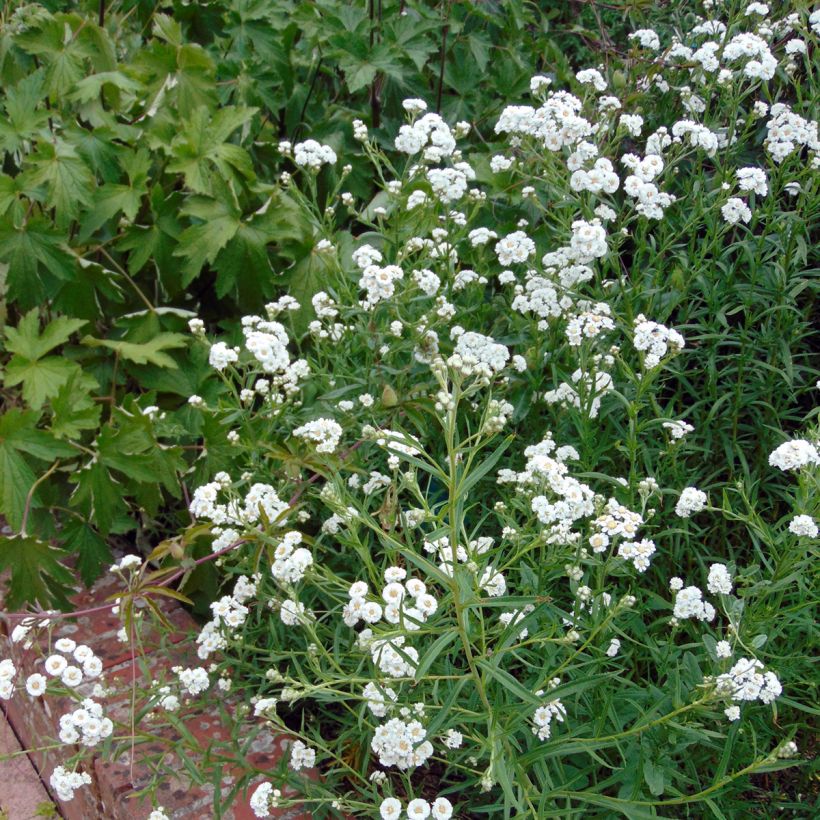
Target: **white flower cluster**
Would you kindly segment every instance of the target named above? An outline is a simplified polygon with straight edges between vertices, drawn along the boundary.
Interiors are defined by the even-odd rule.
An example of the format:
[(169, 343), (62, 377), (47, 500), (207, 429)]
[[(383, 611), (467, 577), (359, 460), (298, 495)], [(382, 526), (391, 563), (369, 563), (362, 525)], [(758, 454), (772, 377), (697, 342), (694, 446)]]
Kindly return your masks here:
[[(298, 309), (299, 305), (294, 299), (283, 300), (267, 305), (268, 320), (256, 315), (243, 316), (241, 322), (245, 347), (265, 374), (269, 374), (273, 378), (259, 378), (253, 386), (242, 389), (243, 401), (249, 403), (257, 396), (274, 405), (280, 405), (297, 393), (300, 381), (304, 380), (309, 372), (307, 362), (302, 359), (291, 361), (287, 347), (289, 340), (285, 326), (272, 318), (285, 309)], [(209, 364), (219, 371), (239, 362), (241, 347), (229, 347), (225, 342), (216, 342), (210, 346)], [(196, 336), (205, 334), (201, 320), (192, 320), (191, 324)], [(188, 401), (195, 406), (203, 406), (201, 397), (193, 396)]]
[(550, 92), (547, 98), (538, 109), (521, 105), (507, 106), (503, 111), (495, 127), (496, 133), (506, 133), (523, 136), (530, 136), (536, 139), (549, 151), (557, 152), (566, 146), (571, 146), (593, 133), (593, 125), (578, 114), (584, 105), (581, 100), (565, 91)]
[(661, 360), (669, 353), (678, 353), (685, 345), (685, 341), (682, 335), (675, 330), (649, 320), (640, 313), (636, 318), (634, 328), (633, 343), (636, 349), (644, 353), (644, 368), (649, 369), (659, 366)]
[(315, 764), (316, 758), (316, 751), (308, 746), (300, 740), (295, 740), (290, 748), (290, 754), (289, 765), (295, 771), (312, 768)]
[(703, 593), (697, 586), (688, 586), (677, 591), (673, 609), (673, 616), (677, 619), (683, 619), (694, 618), (703, 621), (712, 621), (716, 613), (714, 607), (708, 602), (703, 600)]
[(321, 144), (315, 140), (310, 139), (295, 145), (293, 150), (294, 156), (294, 161), (297, 166), (304, 167), (317, 171), (325, 164), (335, 164), (337, 160), (337, 156), (333, 149), (326, 145)]
[(383, 639), (373, 639), (370, 629), (365, 629), (359, 635), (360, 640), (368, 640), (372, 659), (382, 673), (389, 678), (413, 677), (418, 661), (418, 652), (414, 647), (405, 645), (405, 637), (400, 635), (395, 637)]
[[(271, 522), (276, 522), (280, 515), (288, 509), (288, 504), (281, 500), (272, 486), (264, 483), (256, 483), (251, 486), (242, 503), (235, 499), (227, 503), (218, 503), (218, 494), (231, 485), (229, 476), (222, 474), (221, 479), (196, 488), (188, 509), (194, 517), (206, 519), (219, 526), (232, 525), (243, 527), (253, 525), (259, 522), (262, 514)], [(223, 533), (220, 529), (220, 534), (228, 533), (227, 545), (239, 536), (233, 530)]]
[(479, 333), (467, 331), (459, 334), (453, 355), (448, 359), (448, 365), (457, 370), (466, 377), (473, 376), (488, 379), (503, 370), (510, 356), (509, 351), (505, 346), (497, 343), (491, 338)]
[(731, 574), (730, 574), (726, 565), (719, 563), (715, 563), (710, 566), (707, 583), (707, 588), (710, 593), (727, 595), (731, 594), (733, 586)]
[(177, 676), (178, 681), (182, 690), (193, 697), (206, 691), (210, 686), (211, 681), (207, 670), (201, 667), (186, 668), (176, 667), (173, 670)]
[(14, 679), (17, 673), (16, 667), (11, 659), (3, 659), (0, 663), (0, 698), (6, 700), (10, 699), (14, 693)]
[(59, 737), (62, 742), (68, 744), (78, 743), (85, 746), (92, 747), (97, 745), (112, 734), (114, 726), (111, 720), (104, 716), (102, 706), (89, 698), (82, 700), (80, 708), (61, 716), (59, 722), (60, 728)]
[(495, 250), (499, 263), (505, 267), (515, 263), (525, 263), (535, 252), (535, 243), (522, 231), (516, 231), (500, 239), (495, 246)]
[(206, 659), (215, 652), (225, 648), (227, 644), (227, 636), (240, 627), (246, 620), (249, 610), (245, 603), (255, 596), (259, 577), (250, 578), (246, 576), (240, 576), (237, 580), (232, 595), (222, 597), (217, 601), (211, 604), (213, 619), (205, 624), (197, 637), (198, 655), (199, 659)]
[(401, 462), (400, 455), (409, 456), (418, 456), (420, 450), (409, 436), (401, 432), (385, 429), (377, 431), (370, 427), (368, 431), (363, 429), (363, 436), (372, 431), (375, 436), (376, 444), (388, 450), (388, 465), (391, 470), (397, 470)]
[[(59, 678), (64, 685), (73, 688), (79, 686), (85, 678), (92, 679), (99, 677), (103, 670), (102, 662), (87, 645), (77, 645), (73, 639), (67, 638), (62, 638), (55, 641), (54, 648), (62, 654), (54, 654), (46, 658), (44, 666), (47, 676)], [(40, 689), (40, 680), (35, 682), (30, 680), (30, 684)], [(68, 660), (64, 655), (70, 656)]]
[(371, 748), (378, 757), (380, 764), (385, 767), (392, 766), (405, 770), (422, 765), (432, 756), (434, 750), (423, 725), (418, 720), (406, 721), (399, 718), (392, 718), (388, 722), (377, 727), (371, 742)]
[(675, 513), (682, 518), (688, 518), (692, 515), (704, 509), (707, 504), (708, 500), (706, 493), (694, 487), (688, 487), (681, 491), (681, 492), (675, 508)]
[(693, 426), (682, 420), (663, 421), (662, 427), (668, 431), (673, 441), (681, 440), (689, 433), (693, 432), (694, 428)]
[(793, 112), (786, 103), (775, 103), (770, 109), (770, 118), (767, 124), (767, 135), (765, 143), (767, 149), (776, 163), (782, 163), (788, 156), (804, 147), (808, 148), (813, 155), (813, 163), (820, 152), (820, 138), (818, 138), (818, 123), (814, 120), (809, 121)]
[(423, 116), (411, 124), (402, 125), (395, 140), (395, 146), (398, 151), (411, 155), (424, 151), (423, 157), (426, 161), (439, 162), (444, 158), (452, 155), (456, 148), (456, 140), (449, 126), (438, 114), (430, 113)]
[(582, 312), (571, 318), (567, 324), (566, 333), (569, 344), (574, 347), (579, 347), (584, 339), (594, 339), (602, 333), (613, 330), (615, 326), (611, 318), (611, 309), (606, 303), (597, 303), (595, 304), (582, 304), (578, 306), (584, 308)]
[[(552, 729), (551, 726), (553, 718), (559, 722), (563, 722), (566, 715), (566, 709), (563, 705), (560, 699), (556, 698), (546, 702), (535, 709), (532, 720), (533, 720), (532, 732), (539, 740), (544, 741), (550, 738)], [(554, 678), (550, 683), (550, 688), (555, 688), (559, 681)], [(543, 690), (536, 693), (539, 697), (544, 694)]]
[(743, 199), (736, 197), (730, 197), (721, 208), (721, 213), (725, 221), (729, 224), (736, 224), (740, 222), (747, 224), (751, 221), (752, 214), (751, 210), (746, 204)]
[(271, 568), (271, 572), (274, 578), (281, 583), (293, 585), (301, 581), (308, 568), (313, 565), (313, 556), (307, 548), (298, 546), (302, 541), (302, 534), (297, 531), (290, 531), (284, 535), (274, 551), (274, 560)]
[(317, 453), (335, 453), (343, 432), (341, 426), (332, 419), (320, 418), (308, 422), (293, 431), (293, 435), (316, 444), (315, 448)]
[(789, 531), (795, 535), (802, 537), (817, 538), (818, 534), (818, 526), (812, 517), (801, 513), (793, 518), (789, 525)]
[(362, 694), (366, 701), (367, 706), (375, 717), (383, 717), (387, 714), (388, 706), (388, 701), (395, 702), (398, 697), (396, 693), (391, 687), (383, 686), (376, 682), (369, 682), (364, 688)]
[(762, 672), (764, 664), (757, 659), (741, 658), (727, 673), (719, 675), (716, 680), (717, 693), (727, 696), (732, 700), (738, 702), (759, 700), (765, 704), (769, 704), (782, 694), (782, 687), (778, 678), (772, 671)]
[(803, 439), (796, 439), (780, 444), (769, 456), (769, 464), (783, 471), (790, 471), (799, 470), (805, 467), (815, 467), (820, 466), (820, 454), (815, 444)]
[(257, 818), (266, 818), (270, 816), (271, 809), (277, 808), (282, 795), (280, 790), (274, 788), (272, 783), (266, 781), (257, 786), (250, 798), (249, 803), (251, 809)]
[(49, 782), (59, 800), (66, 802), (73, 800), (75, 791), (85, 785), (90, 785), (92, 781), (91, 777), (87, 772), (68, 771), (62, 766), (57, 766), (52, 773)]

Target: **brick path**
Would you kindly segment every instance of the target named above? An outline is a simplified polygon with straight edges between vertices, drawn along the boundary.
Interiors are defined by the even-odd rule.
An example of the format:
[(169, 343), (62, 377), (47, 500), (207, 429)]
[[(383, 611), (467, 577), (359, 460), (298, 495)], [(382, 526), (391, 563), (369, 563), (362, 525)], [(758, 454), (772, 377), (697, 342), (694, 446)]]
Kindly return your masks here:
[[(53, 800), (65, 820), (145, 820), (153, 807), (146, 801), (141, 801), (134, 795), (152, 777), (146, 758), (165, 749), (158, 743), (155, 747), (136, 746), (133, 764), (127, 751), (119, 760), (105, 762), (97, 755), (86, 769), (93, 779), (92, 784), (77, 791), (73, 800), (63, 803), (48, 795), (43, 787), (54, 769), (66, 755), (60, 751), (45, 751), (0, 762), (0, 807), (7, 810), (9, 820), (27, 820), (35, 815), (39, 804)], [(103, 661), (107, 683), (117, 682), (117, 691), (127, 692), (134, 670), (141, 680), (144, 672), (132, 663), (129, 647), (118, 640), (119, 618), (105, 612), (60, 622), (54, 630), (54, 638), (71, 637), (79, 643), (87, 643)], [(59, 716), (68, 710), (69, 702), (59, 703), (53, 698), (33, 700), (20, 691), (9, 701), (0, 701), (9, 724), (0, 723), (0, 755), (19, 749), (17, 738), (29, 749), (55, 742), (58, 734)], [(186, 778), (167, 777), (158, 791), (158, 802), (174, 820), (202, 820), (213, 817), (213, 787), (189, 786)], [(165, 598), (161, 607), (178, 631), (167, 638), (172, 647), (161, 652), (155, 647), (147, 656), (149, 667), (187, 665), (197, 661), (185, 639), (196, 624), (181, 606)], [(288, 746), (288, 740), (264, 728), (254, 740), (247, 758), (260, 770), (274, 766)], [(230, 736), (230, 730), (215, 708), (214, 713), (185, 716), (185, 725), (205, 749), (209, 742)], [(114, 578), (103, 578), (91, 590), (78, 593), (72, 601), (78, 609), (99, 605), (120, 588)], [(250, 820), (254, 817), (248, 804), (248, 795), (239, 794), (223, 817), (227, 820)], [(127, 694), (106, 704), (106, 712), (114, 719), (127, 720), (129, 705)], [(273, 814), (282, 820), (308, 820), (311, 814), (289, 808)], [(183, 763), (167, 751), (165, 761), (172, 771), (185, 772)], [(27, 673), (36, 671), (31, 653), (23, 659), (22, 669)], [(223, 780), (223, 793), (229, 791), (236, 777), (227, 772)], [(213, 698), (223, 697), (226, 711), (232, 709), (229, 697), (214, 689)], [(141, 633), (146, 645), (151, 646), (159, 642)], [(6, 641), (0, 657), (8, 656)]]

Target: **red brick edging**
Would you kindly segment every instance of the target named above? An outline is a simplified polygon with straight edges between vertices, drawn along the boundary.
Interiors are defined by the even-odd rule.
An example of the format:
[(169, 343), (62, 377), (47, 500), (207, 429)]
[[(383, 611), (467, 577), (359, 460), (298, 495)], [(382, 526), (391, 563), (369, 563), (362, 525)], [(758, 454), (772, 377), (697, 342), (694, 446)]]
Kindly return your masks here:
[[(151, 770), (144, 759), (150, 754), (159, 754), (166, 748), (164, 763), (167, 770), (181, 772), (181, 776), (170, 776), (158, 787), (157, 802), (173, 820), (203, 820), (214, 817), (214, 787), (189, 785), (182, 762), (161, 743), (135, 746), (133, 762), (128, 750), (116, 761), (105, 761), (97, 750), (86, 750), (88, 763), (83, 767), (93, 779), (91, 785), (78, 789), (72, 801), (64, 802), (51, 795), (65, 820), (145, 820), (153, 808), (148, 798), (138, 799), (135, 794), (151, 780)], [(127, 722), (130, 711), (128, 692), (134, 675), (146, 686), (141, 666), (147, 662), (150, 669), (195, 665), (200, 662), (191, 653), (188, 637), (197, 630), (197, 625), (180, 604), (164, 596), (159, 606), (177, 631), (165, 639), (162, 649), (150, 636), (141, 634), (141, 639), (149, 648), (135, 664), (129, 646), (120, 642), (117, 635), (122, 625), (119, 617), (105, 611), (58, 621), (53, 630), (53, 638), (67, 637), (88, 645), (103, 662), (106, 684), (117, 683), (118, 696), (105, 704), (106, 714), (117, 722)], [(69, 701), (59, 702), (52, 698), (30, 698), (22, 688), (8, 701), (0, 701), (9, 723), (25, 748), (33, 749), (56, 742), (59, 731), (59, 716), (69, 710)], [(254, 766), (264, 770), (275, 766), (287, 748), (289, 740), (264, 726), (254, 740), (248, 758)], [(185, 726), (205, 749), (209, 743), (230, 737), (230, 728), (224, 724), (217, 709), (210, 713), (184, 713)], [(71, 601), (79, 611), (105, 603), (107, 598), (121, 590), (120, 581), (109, 576), (100, 580), (89, 590), (78, 593)], [(30, 757), (47, 787), (50, 775), (72, 752), (57, 749), (29, 752)], [(221, 816), (226, 820), (253, 820), (248, 794), (240, 792), (229, 809)], [(272, 811), (272, 816), (284, 820), (308, 820), (311, 814), (292, 808)], [(42, 669), (34, 666), (34, 652), (28, 652), (18, 664), (19, 673), (23, 676)], [(225, 698), (224, 706), (230, 710), (230, 697), (214, 687), (211, 691), (212, 698)], [(223, 793), (229, 791), (237, 776), (227, 773), (223, 778)], [(9, 656), (5, 650), (0, 657)]]

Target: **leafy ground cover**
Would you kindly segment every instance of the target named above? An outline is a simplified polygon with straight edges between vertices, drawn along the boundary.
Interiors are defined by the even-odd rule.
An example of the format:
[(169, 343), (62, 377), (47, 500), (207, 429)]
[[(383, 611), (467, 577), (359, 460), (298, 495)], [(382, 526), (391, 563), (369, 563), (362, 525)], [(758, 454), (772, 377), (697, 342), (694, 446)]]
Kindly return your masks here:
[[(246, 704), (240, 747), (267, 720), (295, 739), (277, 773), (246, 772), (259, 816), (296, 800), (318, 816), (739, 817), (801, 807), (812, 788), (810, 740), (816, 700), (812, 658), (818, 471), (816, 320), (818, 184), (817, 47), (820, 13), (786, 4), (583, 4), (580, 9), (516, 4), (257, 2), (150, 5), (8, 4), (3, 17), (0, 234), (5, 316), (0, 506), (15, 533), (0, 543), (10, 608), (65, 606), (74, 563), (87, 583), (107, 569), (114, 541), (133, 553), (110, 569), (121, 576), (124, 641), (158, 595), (177, 596), (202, 616), (198, 665), (146, 683), (141, 714), (175, 726), (179, 714), (231, 691)], [(35, 697), (68, 689), (82, 704), (64, 720), (60, 741), (77, 749), (52, 785), (65, 800), (82, 784), (82, 746), (115, 753), (136, 739), (106, 718), (94, 649), (68, 642), (45, 657), (43, 673), (18, 681), (13, 657), (3, 663), (2, 696)], [(11, 651), (49, 623), (10, 613)], [(176, 750), (207, 769), (183, 734)], [(300, 772), (316, 767), (322, 780), (305, 782)]]

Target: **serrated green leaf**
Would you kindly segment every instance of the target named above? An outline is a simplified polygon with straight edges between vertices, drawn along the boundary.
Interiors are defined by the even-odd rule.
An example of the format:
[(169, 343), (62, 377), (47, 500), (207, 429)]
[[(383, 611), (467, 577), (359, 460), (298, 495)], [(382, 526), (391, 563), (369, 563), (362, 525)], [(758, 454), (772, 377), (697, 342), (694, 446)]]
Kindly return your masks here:
[(205, 221), (185, 229), (179, 237), (179, 246), (174, 252), (174, 256), (181, 256), (187, 260), (184, 266), (182, 283), (185, 287), (198, 276), (205, 263), (213, 264), (218, 254), (235, 235), (241, 224), (240, 214), (233, 206), (218, 200), (197, 197), (187, 203), (185, 212)]
[(12, 154), (20, 152), (37, 137), (41, 130), (48, 122), (48, 112), (42, 105), (44, 94), (44, 73), (40, 70), (34, 72), (11, 88), (4, 89), (5, 99), (3, 105), (6, 116), (0, 118), (0, 150)]
[(105, 466), (98, 462), (94, 462), (76, 472), (72, 479), (78, 485), (71, 497), (71, 504), (83, 510), (87, 519), (93, 520), (100, 534), (104, 537), (110, 533), (116, 518), (126, 510), (122, 485), (111, 476)]
[(21, 227), (14, 225), (8, 218), (0, 220), (0, 261), (8, 262), (8, 300), (17, 302), (23, 310), (40, 304), (51, 294), (56, 280), (70, 280), (76, 268), (76, 259), (65, 246), (65, 234), (57, 230), (44, 219), (39, 217), (30, 219)]
[(61, 316), (48, 323), (41, 334), (39, 313), (38, 309), (33, 309), (22, 318), (15, 329), (10, 327), (6, 329), (7, 336), (6, 347), (9, 351), (27, 359), (36, 360), (68, 340), (70, 336), (86, 324), (85, 320)]
[(87, 523), (77, 518), (71, 518), (65, 525), (61, 532), (63, 546), (66, 551), (77, 556), (77, 567), (84, 583), (88, 586), (100, 576), (102, 570), (111, 560), (111, 552), (105, 540)]
[(66, 554), (47, 543), (36, 538), (16, 535), (8, 537), (0, 537), (0, 571), (7, 571), (11, 574), (5, 605), (10, 609), (15, 609), (27, 601), (35, 601), (46, 607), (57, 605), (66, 610), (69, 606), (68, 596), (72, 590), (73, 575), (60, 563)]
[(140, 365), (150, 364), (155, 366), (176, 369), (179, 365), (164, 351), (181, 348), (187, 346), (189, 339), (184, 334), (164, 332), (158, 334), (148, 342), (141, 343), (113, 340), (102, 340), (87, 336), (80, 340), (82, 344), (91, 347), (104, 347), (117, 351), (123, 358)]
[(96, 429), (99, 424), (102, 408), (91, 396), (91, 392), (99, 387), (96, 380), (88, 374), (82, 371), (72, 375), (66, 383), (50, 401), (52, 416), (49, 429), (56, 438), (78, 439), (83, 431)]
[(59, 138), (52, 141), (44, 141), (40, 143), (36, 152), (29, 157), (30, 166), (24, 175), (25, 183), (30, 186), (44, 185), (47, 190), (47, 203), (55, 208), (58, 221), (65, 224), (79, 214), (81, 206), (90, 204), (95, 182), (94, 175), (74, 147), (64, 140)]
[[(36, 480), (36, 476), (26, 462), (14, 448), (5, 442), (0, 442), (0, 502), (3, 514), (14, 529), (19, 530), (21, 526), (27, 495)], [(32, 499), (32, 503), (37, 503), (36, 492)]]

